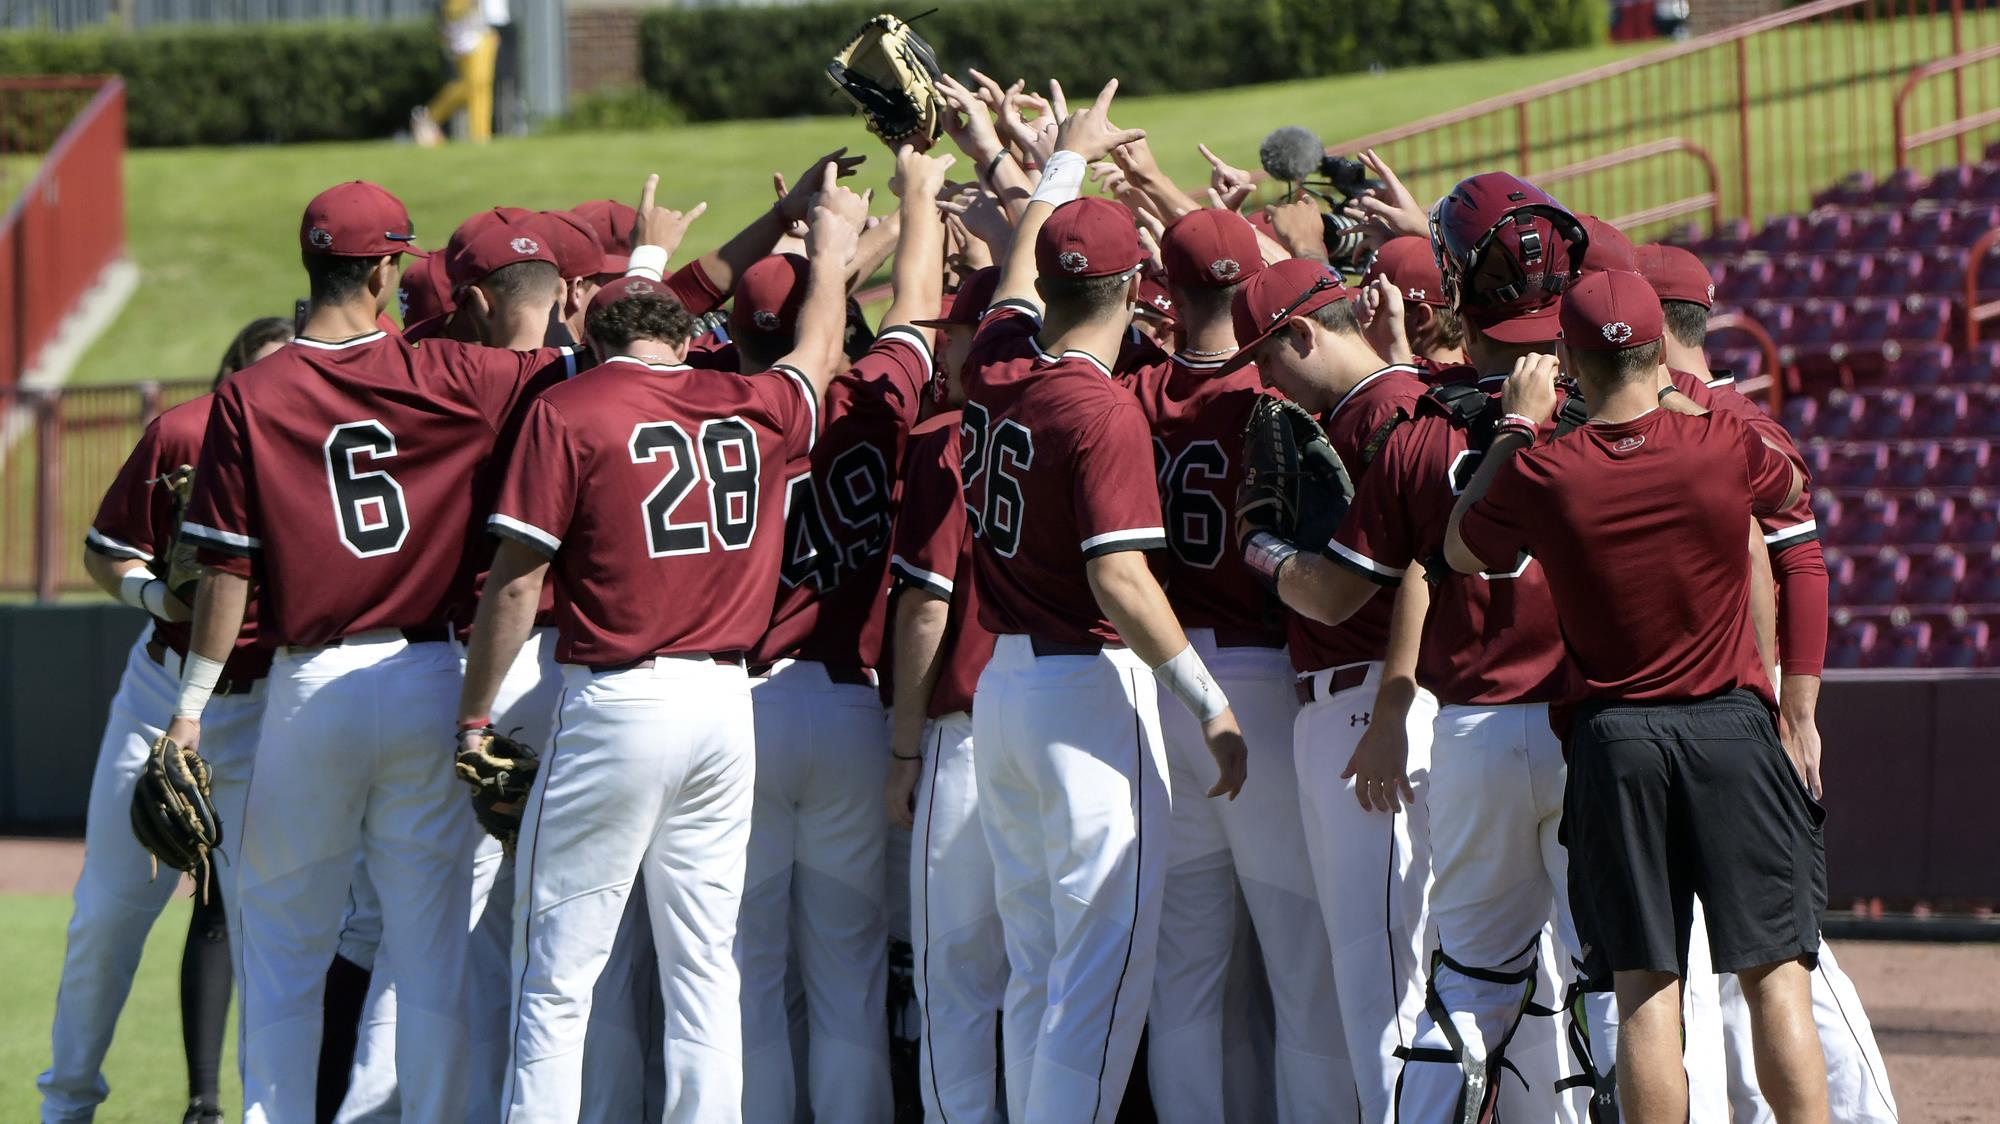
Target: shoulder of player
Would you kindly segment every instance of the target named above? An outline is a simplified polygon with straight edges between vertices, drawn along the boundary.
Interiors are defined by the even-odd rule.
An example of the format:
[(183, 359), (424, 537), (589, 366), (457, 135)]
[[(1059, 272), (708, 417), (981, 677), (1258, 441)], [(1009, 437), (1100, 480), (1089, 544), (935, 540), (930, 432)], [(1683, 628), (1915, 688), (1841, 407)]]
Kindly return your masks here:
[(148, 427), (153, 432), (155, 440), (164, 451), (179, 445), (198, 452), (207, 428), (210, 413), (217, 396), (215, 392), (206, 392), (187, 401), (168, 408), (155, 417)]

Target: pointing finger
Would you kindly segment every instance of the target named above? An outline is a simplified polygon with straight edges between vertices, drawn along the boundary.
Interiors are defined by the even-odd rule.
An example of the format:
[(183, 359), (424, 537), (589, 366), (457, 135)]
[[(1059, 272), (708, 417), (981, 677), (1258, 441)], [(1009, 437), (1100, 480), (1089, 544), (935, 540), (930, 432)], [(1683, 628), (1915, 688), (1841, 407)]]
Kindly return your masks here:
[(642, 215), (653, 208), (655, 204), (656, 193), (660, 177), (656, 174), (652, 174), (647, 177), (643, 188), (638, 208)]
[(702, 215), (706, 210), (708, 205), (707, 201), (701, 201), (688, 211), (685, 217), (687, 222), (691, 223)]
[(1060, 120), (1069, 117), (1069, 112), (1066, 97), (1059, 81), (1052, 78), (1050, 82), (1050, 103), (1055, 116)]
[(1097, 95), (1092, 107), (1101, 114), (1108, 115), (1108, 109), (1119, 85), (1118, 79), (1114, 78), (1107, 82)]

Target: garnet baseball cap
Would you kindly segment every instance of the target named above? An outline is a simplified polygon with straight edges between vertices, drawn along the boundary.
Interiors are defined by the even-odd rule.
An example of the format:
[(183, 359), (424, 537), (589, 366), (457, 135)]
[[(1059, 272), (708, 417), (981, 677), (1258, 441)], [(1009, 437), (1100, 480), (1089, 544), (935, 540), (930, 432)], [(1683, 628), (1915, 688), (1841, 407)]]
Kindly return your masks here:
[(1057, 206), (1039, 230), (1036, 243), (1036, 265), (1040, 276), (1086, 278), (1110, 276), (1130, 272), (1142, 262), (1143, 255), (1132, 213), (1124, 206), (1101, 197), (1088, 196)]
[(558, 270), (565, 279), (589, 277), (608, 271), (603, 268), (604, 254), (594, 229), (587, 221), (568, 211), (552, 210), (540, 212), (536, 217), (536, 224), (553, 253)]
[(1237, 213), (1214, 208), (1203, 208), (1188, 212), (1165, 229), (1160, 246), (1166, 277), (1171, 284), (1184, 288), (1221, 287), (1242, 283), (1263, 268), (1261, 251), (1254, 227)]
[(1252, 362), (1254, 348), (1292, 318), (1309, 314), (1338, 301), (1352, 299), (1353, 295), (1337, 273), (1310, 259), (1292, 257), (1273, 264), (1256, 273), (1235, 292), (1230, 310), (1239, 351), (1224, 364), (1221, 373), (1227, 373)]
[(602, 310), (626, 298), (653, 295), (672, 301), (678, 301), (672, 291), (663, 283), (641, 276), (625, 276), (606, 284), (594, 294), (587, 308), (586, 316), (593, 316)]
[(1629, 272), (1637, 269), (1634, 244), (1624, 233), (1609, 223), (1594, 216), (1582, 215), (1579, 220), (1587, 232), (1587, 241), (1579, 267), (1581, 272), (1586, 273), (1616, 270)]
[(444, 271), (443, 255), (427, 255), (403, 271), (399, 287), (403, 323), (407, 326), (451, 312), (455, 307)]
[(1149, 263), (1141, 268), (1138, 290), (1134, 303), (1134, 313), (1173, 323), (1176, 319), (1171, 294), (1166, 284), (1166, 273), (1158, 267)]
[(935, 328), (970, 326), (979, 324), (997, 289), (1001, 271), (996, 265), (979, 269), (967, 276), (956, 293), (947, 295), (939, 317), (912, 321), (917, 325)]
[(1652, 286), (1661, 301), (1682, 301), (1712, 309), (1714, 303), (1715, 287), (1711, 276), (1694, 253), (1681, 247), (1663, 244), (1649, 244), (1636, 250), (1637, 270)]
[(1481, 305), (1460, 309), (1461, 317), (1484, 335), (1503, 343), (1518, 344), (1551, 343), (1562, 336), (1559, 318), (1560, 297), (1537, 295), (1534, 299), (1517, 301), (1502, 305)]
[(621, 273), (627, 268), (631, 249), (630, 236), (637, 217), (636, 209), (628, 204), (609, 199), (587, 201), (571, 209), (573, 213), (584, 220), (594, 231), (605, 258), (604, 272)]
[(751, 265), (738, 280), (728, 324), (731, 337), (755, 335), (773, 336), (792, 333), (805, 295), (809, 266), (805, 258), (794, 253), (768, 256)]
[(1665, 331), (1660, 300), (1644, 277), (1633, 271), (1609, 271), (1588, 274), (1562, 296), (1560, 317), (1564, 343), (1571, 351), (1615, 351), (1660, 341)]
[(394, 195), (375, 183), (357, 180), (333, 186), (315, 196), (306, 206), (300, 229), (301, 248), (306, 252), (331, 256), (364, 257), (403, 253), (422, 256), (427, 253), (414, 245), (413, 225), (404, 204)]
[(1450, 302), (1444, 297), (1442, 274), (1428, 239), (1420, 236), (1402, 236), (1387, 241), (1377, 251), (1363, 279), (1364, 286), (1371, 283), (1378, 277), (1383, 277), (1401, 291), (1406, 302), (1421, 303), (1437, 307), (1450, 307)]
[(500, 268), (526, 261), (541, 261), (556, 266), (556, 258), (538, 224), (496, 222), (484, 224), (484, 229), (458, 246), (445, 260), (446, 276), (454, 288), (474, 284)]

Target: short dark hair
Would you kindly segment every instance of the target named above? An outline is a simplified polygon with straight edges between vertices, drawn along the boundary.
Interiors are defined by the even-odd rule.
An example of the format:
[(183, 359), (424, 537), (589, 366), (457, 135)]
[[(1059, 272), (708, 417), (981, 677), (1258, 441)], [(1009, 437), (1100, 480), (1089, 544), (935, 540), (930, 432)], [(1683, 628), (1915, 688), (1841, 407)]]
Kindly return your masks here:
[(556, 267), (553, 263), (536, 260), (525, 260), (506, 265), (494, 270), (476, 283), (496, 302), (510, 304), (528, 298), (552, 292), (563, 281)]
[(1439, 346), (1449, 349), (1463, 348), (1465, 342), (1465, 332), (1464, 325), (1456, 310), (1448, 306), (1438, 305), (1430, 305), (1435, 317)]
[(1699, 304), (1688, 301), (1668, 300), (1662, 303), (1666, 331), (1678, 343), (1685, 347), (1698, 348), (1704, 344), (1710, 310)]
[(1578, 373), (1588, 380), (1609, 385), (1621, 385), (1654, 372), (1659, 366), (1664, 350), (1663, 341), (1656, 340), (1649, 343), (1614, 351), (1570, 350), (1569, 357), (1578, 369)]
[(1075, 319), (1092, 319), (1101, 317), (1125, 304), (1132, 274), (1127, 272), (1093, 277), (1043, 277), (1038, 280), (1038, 287), (1051, 313), (1060, 313)]
[(1241, 283), (1217, 287), (1199, 286), (1187, 287), (1169, 286), (1174, 305), (1173, 316), (1184, 325), (1230, 318), (1233, 298)]
[(694, 328), (694, 318), (680, 302), (662, 293), (630, 295), (590, 312), (586, 319), (586, 334), (602, 346), (615, 351), (643, 338), (677, 346), (689, 341)]
[(1312, 320), (1328, 330), (1338, 333), (1359, 335), (1361, 331), (1356, 302), (1351, 299), (1341, 299), (1327, 304), (1309, 314)]
[(371, 273), (386, 255), (356, 257), (302, 252), (301, 261), (309, 282), (309, 296), (314, 304), (338, 304), (351, 300), (361, 293)]
[(252, 357), (267, 344), (289, 342), (295, 337), (294, 327), (291, 321), (275, 317), (263, 317), (252, 321), (239, 331), (224, 353), (216, 375), (216, 383), (249, 365)]

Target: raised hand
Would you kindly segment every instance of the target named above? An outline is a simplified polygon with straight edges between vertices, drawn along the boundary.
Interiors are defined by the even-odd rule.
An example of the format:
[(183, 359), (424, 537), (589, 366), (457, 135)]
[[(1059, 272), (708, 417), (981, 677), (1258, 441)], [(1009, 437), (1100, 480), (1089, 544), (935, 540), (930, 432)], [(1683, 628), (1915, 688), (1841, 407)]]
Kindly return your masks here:
[[(1100, 91), (1092, 104), (1063, 118), (1056, 137), (1056, 150), (1075, 152), (1087, 162), (1102, 161), (1116, 146), (1145, 138), (1144, 130), (1119, 128), (1109, 121), (1108, 111), (1118, 86), (1118, 79), (1112, 79)], [(1059, 84), (1051, 82), (1052, 104), (1064, 104), (1064, 99)]]
[(1003, 150), (990, 108), (981, 97), (947, 74), (939, 76), (938, 87), (954, 112), (946, 114), (944, 128), (963, 153), (982, 166)]
[(1323, 262), (1327, 260), (1324, 239), (1324, 228), (1318, 205), (1312, 197), (1301, 193), (1289, 202), (1268, 206), (1264, 211), (1272, 220), (1273, 238), (1295, 257), (1303, 257)]
[(838, 183), (839, 172), (836, 164), (828, 163), (823, 166), (818, 192), (814, 195), (808, 218), (808, 227), (805, 240), (808, 258), (828, 257), (843, 264), (853, 258), (860, 233), (867, 219), (867, 199)]
[(655, 201), (659, 178), (658, 174), (648, 175), (641, 194), (631, 235), (631, 246), (652, 245), (662, 247), (670, 258), (683, 240), (689, 227), (705, 212), (707, 205), (704, 200), (685, 212), (657, 206)]
[(823, 173), (830, 168), (834, 170), (836, 179), (854, 175), (866, 157), (859, 155), (848, 156), (845, 146), (817, 159), (800, 177), (798, 181), (788, 188), (782, 174), (773, 173), (774, 186), (779, 197), (778, 208), (784, 219), (794, 222), (805, 220), (823, 181)]
[(896, 168), (889, 185), (890, 191), (899, 198), (935, 199), (942, 190), (948, 170), (956, 163), (956, 157), (948, 154), (937, 156), (917, 150), (913, 145), (905, 144), (896, 149)]
[(1537, 353), (1523, 356), (1517, 360), (1502, 389), (1502, 408), (1507, 413), (1521, 415), (1539, 424), (1552, 418), (1557, 404), (1555, 379), (1560, 369), (1557, 357), (1551, 354)]
[(1389, 237), (1408, 235), (1429, 237), (1428, 214), (1389, 166), (1371, 149), (1361, 154), (1360, 160), (1385, 186), (1358, 197), (1343, 209), (1348, 215), (1386, 232)]
[(1229, 164), (1214, 153), (1204, 144), (1198, 144), (1198, 150), (1211, 167), (1210, 188), (1215, 191), (1222, 207), (1229, 210), (1237, 210), (1254, 191), (1256, 179), (1252, 173)]

